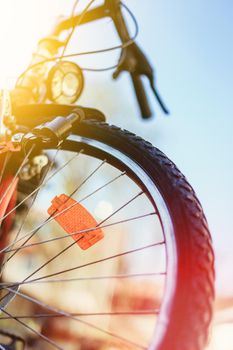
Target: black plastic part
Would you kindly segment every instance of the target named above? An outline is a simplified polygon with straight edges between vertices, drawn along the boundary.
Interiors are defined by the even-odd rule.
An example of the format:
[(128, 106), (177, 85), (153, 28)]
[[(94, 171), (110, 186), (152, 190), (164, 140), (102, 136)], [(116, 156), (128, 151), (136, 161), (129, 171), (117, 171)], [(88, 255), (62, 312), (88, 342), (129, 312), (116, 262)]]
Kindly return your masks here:
[[(144, 53), (136, 43), (136, 41), (123, 49), (119, 62), (119, 64), (116, 70), (113, 75), (114, 78), (117, 78), (121, 72), (126, 71), (130, 73), (138, 103), (141, 111), (142, 118), (147, 119), (153, 116), (150, 107), (142, 80), (142, 76), (146, 76), (150, 83), (151, 87), (158, 102), (164, 113), (168, 114), (168, 111), (154, 87), (154, 81), (155, 77), (154, 74), (153, 69), (148, 59)], [(130, 41), (130, 35), (122, 12), (121, 7), (121, 2), (118, 0), (105, 0), (105, 6), (109, 9), (110, 15), (112, 18), (119, 36), (123, 44), (124, 43)]]
[[(122, 52), (117, 69), (113, 76), (116, 79), (121, 72), (126, 71), (130, 73), (141, 114), (142, 118), (145, 119), (152, 117), (152, 113), (150, 107), (143, 84), (141, 78), (142, 75), (146, 75), (148, 77), (153, 77), (153, 71), (151, 66), (146, 56), (145, 55), (135, 42), (123, 49)], [(130, 35), (123, 15), (121, 9), (121, 5), (120, 1), (105, 0), (105, 5), (109, 10), (117, 31), (122, 43), (128, 42), (130, 39)]]
[(160, 95), (154, 85), (154, 82), (152, 78), (150, 81), (151, 88), (153, 92), (155, 97), (161, 108), (165, 114), (169, 114), (169, 111), (163, 101)]
[(29, 151), (31, 156), (36, 153), (42, 149), (44, 144), (44, 146), (56, 147), (69, 136), (72, 132), (75, 123), (82, 120), (82, 114), (73, 113), (66, 117), (59, 116), (46, 123), (37, 126), (23, 136), (21, 143), (23, 151), (24, 151), (26, 155)]
[(142, 118), (145, 119), (149, 119), (152, 115), (151, 110), (146, 93), (141, 76), (134, 74), (131, 73), (131, 77), (135, 92), (136, 97), (140, 108)]
[(74, 123), (80, 120), (79, 114), (75, 113), (73, 113), (66, 117), (59, 116), (54, 119), (53, 120), (46, 123), (38, 126), (32, 130), (32, 133), (41, 137), (42, 139), (45, 138), (49, 139), (50, 141), (54, 143), (58, 143), (63, 140), (72, 132), (72, 128)]
[(30, 133), (26, 133), (22, 139), (21, 143), (22, 149), (26, 155), (27, 154), (30, 152), (30, 156), (34, 156), (32, 155), (39, 153), (42, 148), (43, 141), (41, 137), (38, 136), (33, 133), (29, 132)]

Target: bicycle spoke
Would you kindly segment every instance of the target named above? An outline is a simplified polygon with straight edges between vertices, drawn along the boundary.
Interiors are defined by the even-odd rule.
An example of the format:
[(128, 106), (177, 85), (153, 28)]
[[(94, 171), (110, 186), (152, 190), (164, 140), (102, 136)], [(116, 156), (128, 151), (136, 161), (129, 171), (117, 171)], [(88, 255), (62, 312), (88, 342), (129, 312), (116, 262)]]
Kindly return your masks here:
[[(22, 245), (26, 244), (42, 227), (51, 221), (59, 215), (65, 212), (70, 209), (75, 205), (78, 203), (75, 203), (70, 206), (66, 208), (62, 211), (53, 216), (49, 216), (45, 221), (40, 224), (35, 228), (32, 230), (28, 232), (22, 237), (12, 244), (12, 243), (0, 250), (0, 253), (5, 253), (6, 250), (11, 247), (17, 243), (21, 241), (25, 238), (27, 238), (27, 239)], [(88, 195), (78, 202), (79, 203), (84, 200), (91, 196), (94, 192), (95, 193), (110, 183), (112, 183), (116, 179), (122, 175), (118, 175), (118, 176), (106, 184), (100, 187), (96, 190), (90, 194)], [(105, 159), (91, 174), (92, 175), (105, 163)], [(81, 186), (79, 185), (72, 193), (72, 194), (76, 193)], [(11, 211), (2, 218), (2, 219), (9, 215), (12, 211)], [(81, 185), (83, 185), (86, 181), (84, 180)], [(14, 211), (17, 207), (17, 206), (12, 210)], [(25, 199), (20, 203), (21, 205), (24, 200), (25, 202)], [(48, 178), (46, 182), (47, 184), (48, 180)], [(77, 153), (80, 154), (80, 153), (81, 152)], [(53, 175), (52, 173), (51, 177)], [(87, 177), (90, 178), (90, 177), (91, 176)], [(30, 195), (31, 196), (32, 192)]]
[(95, 168), (81, 183), (70, 195), (71, 198), (86, 182), (106, 163), (106, 159), (104, 159), (100, 164), (100, 165)]
[[(82, 202), (91, 196), (95, 193), (99, 191), (108, 185), (112, 183), (118, 179), (126, 173), (121, 173), (121, 174), (117, 176), (103, 185), (88, 195), (84, 197), (79, 201), (69, 206), (60, 212), (51, 217), (51, 216), (32, 230), (28, 232), (22, 237), (15, 242), (16, 243), (20, 242), (21, 241), (25, 238), (27, 238), (27, 240), (21, 245), (23, 245), (29, 241), (38, 231), (48, 223), (55, 219), (58, 216), (62, 214), (72, 208), (76, 205)], [(4, 253), (9, 250), (8, 249), (12, 247), (12, 243), (1, 250), (0, 249), (0, 253)]]
[(18, 286), (26, 284), (26, 285), (39, 284), (45, 284), (62, 283), (77, 282), (86, 281), (99, 280), (120, 279), (127, 279), (143, 277), (147, 277), (164, 276), (166, 275), (166, 272), (152, 272), (150, 273), (144, 273), (126, 274), (122, 274), (103, 276), (97, 276), (83, 277), (64, 279), (59, 279), (32, 281), (28, 281), (24, 283), (16, 282), (18, 281), (8, 282), (1, 282), (0, 285), (2, 287), (7, 287)]
[[(15, 244), (26, 221), (32, 207), (38, 195), (39, 191), (37, 191), (31, 201), (30, 205), (27, 209), (27, 210), (26, 214), (25, 214), (20, 226), (13, 241), (13, 244)], [(54, 166), (57, 155), (60, 149), (60, 147), (59, 147), (56, 152), (54, 157), (47, 170), (43, 177), (39, 186), (40, 188), (43, 186), (40, 186), (44, 183), (47, 176), (53, 167)], [(19, 248), (18, 248), (7, 258), (6, 258), (1, 267), (1, 274), (3, 270), (3, 269), (7, 262), (9, 262), (17, 253)]]
[[(120, 201), (116, 208), (111, 209), (111, 214), (107, 213), (106, 217), (99, 219), (99, 222), (85, 230), (81, 230), (67, 234), (63, 231), (56, 231), (52, 229), (52, 234), (47, 230), (42, 231), (42, 234), (37, 237), (33, 243), (33, 241), (29, 242), (36, 233), (48, 223), (55, 220), (56, 217), (69, 210), (74, 206), (92, 197), (98, 192), (116, 181), (123, 176), (127, 174), (128, 178), (128, 173), (119, 171), (121, 167), (118, 171), (118, 175), (109, 180), (109, 176), (107, 177), (108, 181), (92, 191), (91, 193), (80, 191), (83, 193), (75, 196), (76, 201), (61, 211), (55, 210), (49, 217), (45, 215), (46, 221), (44, 218), (40, 219), (39, 214), (36, 224), (29, 226), (29, 230), (27, 233), (27, 228), (25, 224), (27, 219), (29, 220), (29, 213), (37, 197), (39, 190), (43, 188), (49, 180), (65, 167), (66, 163), (67, 164), (77, 156), (77, 153), (75, 156), (56, 170), (49, 176), (47, 176), (50, 171), (52, 166), (48, 170), (37, 188), (35, 188), (34, 193), (30, 193), (27, 199), (31, 197), (33, 198), (29, 202), (27, 208), (28, 210), (25, 216), (23, 211), (23, 218), (21, 214), (21, 221), (17, 228), (17, 232), (14, 233), (13, 239), (9, 245), (1, 249), (0, 253), (9, 254), (1, 266), (4, 268), (10, 260), (14, 258), (17, 254), (26, 249), (32, 247), (38, 248), (50, 242), (54, 242), (63, 239), (68, 239), (73, 236), (74, 240), (65, 245), (59, 247), (59, 245), (55, 246), (55, 252), (47, 254), (47, 249), (44, 254), (42, 249), (42, 254), (38, 260), (36, 260), (24, 271), (22, 275), (24, 278), (19, 282), (10, 282), (0, 283), (0, 290), (6, 289), (0, 301), (4, 305), (5, 298), (10, 294), (12, 301), (15, 296), (20, 297), (39, 306), (45, 308), (39, 312), (37, 306), (37, 313), (20, 311), (22, 315), (18, 315), (17, 309), (7, 314), (8, 311), (7, 306), (3, 308), (7, 310), (5, 313), (0, 319), (5, 320), (13, 319), (23, 327), (27, 327), (29, 323), (29, 330), (33, 332), (34, 331), (29, 320), (51, 319), (55, 318), (68, 319), (80, 322), (85, 326), (93, 328), (95, 330), (103, 333), (118, 340), (119, 342), (123, 342), (130, 347), (144, 349), (146, 348), (140, 344), (136, 344), (141, 341), (136, 338), (131, 340), (126, 338), (131, 338), (131, 334), (128, 335), (120, 332), (116, 331), (117, 334), (114, 333), (114, 322), (118, 322), (118, 318), (123, 317), (145, 317), (145, 322), (149, 316), (148, 321), (150, 323), (150, 316), (155, 318), (159, 313), (159, 304), (150, 304), (151, 306), (149, 310), (145, 310), (142, 306), (142, 310), (136, 310), (127, 310), (126, 306), (119, 304), (119, 307), (111, 309), (111, 305), (113, 296), (111, 296), (112, 291), (110, 288), (110, 298), (108, 304), (104, 303), (102, 307), (99, 307), (100, 310), (82, 309), (70, 309), (71, 313), (63, 310), (62, 304), (58, 304), (58, 310), (56, 307), (48, 305), (40, 300), (40, 292), (42, 287), (39, 286), (38, 294), (34, 293), (28, 295), (27, 291), (30, 289), (25, 286), (31, 287), (34, 284), (48, 284), (48, 288), (56, 288), (55, 283), (61, 283), (64, 288), (72, 289), (73, 285), (69, 285), (69, 283), (79, 283), (74, 285), (78, 288), (80, 283), (84, 281), (90, 282), (93, 281), (102, 287), (102, 283), (108, 283), (107, 281), (113, 280), (110, 284), (120, 282), (120, 286), (128, 279), (141, 279), (135, 282), (136, 284), (142, 280), (144, 280), (149, 283), (148, 286), (152, 283), (152, 287), (157, 285), (157, 283), (163, 283), (166, 272), (164, 272), (164, 267), (156, 269), (160, 272), (131, 273), (131, 270), (124, 269), (122, 270), (114, 268), (122, 261), (121, 257), (136, 253), (136, 262), (138, 257), (137, 252), (163, 245), (166, 243), (162, 237), (160, 242), (158, 238), (152, 240), (150, 231), (148, 233), (148, 237), (144, 241), (144, 246), (133, 249), (135, 246), (131, 247), (131, 251), (129, 245), (122, 249), (120, 249), (121, 246), (115, 248), (108, 256), (101, 254), (97, 260), (98, 256), (95, 256), (93, 260), (88, 259), (89, 262), (82, 261), (82, 265), (74, 266), (72, 268), (72, 262), (69, 264), (59, 264), (60, 260), (58, 258), (65, 254), (68, 251), (81, 239), (85, 233), (94, 231), (98, 228), (102, 229), (130, 222), (154, 215), (158, 215), (157, 209), (154, 206), (153, 212), (135, 216), (126, 215), (126, 219), (122, 214), (116, 215), (117, 214), (140, 196), (145, 195), (139, 202), (135, 203), (126, 210), (126, 213), (130, 212), (134, 214), (134, 208), (141, 209), (140, 205), (144, 203), (144, 199), (148, 199), (146, 194), (140, 187), (137, 194), (131, 194), (132, 198), (128, 199), (124, 204), (124, 200)], [(101, 272), (97, 275), (93, 272), (91, 275), (91, 271), (95, 271), (95, 270), (88, 269), (89, 274), (81, 273), (83, 276), (75, 278), (75, 274), (66, 276), (71, 278), (64, 278), (63, 274), (70, 272), (83, 269), (91, 266), (101, 264), (102, 262), (121, 258), (112, 263), (113, 269), (107, 270), (101, 277)], [(92, 172), (81, 178), (81, 183), (77, 184), (73, 181), (70, 187), (72, 191), (71, 194), (67, 193), (68, 197), (70, 198), (76, 194), (84, 184), (86, 184), (108, 160), (102, 158), (102, 160), (96, 164), (96, 169), (91, 169)], [(62, 343), (54, 336), (51, 345), (58, 349), (62, 349)], [(14, 272), (15, 267), (14, 262), (9, 265), (9, 272), (10, 278), (14, 279), (12, 272)], [(105, 316), (107, 318), (107, 323), (97, 323), (95, 317), (100, 317), (103, 321)], [(46, 341), (48, 337), (43, 338), (44, 335), (38, 332), (37, 337), (38, 341), (43, 339)], [(115, 230), (106, 231), (116, 233), (115, 237), (119, 237), (117, 233), (122, 231), (118, 228)], [(25, 262), (24, 254), (19, 256), (20, 264)], [(116, 318), (112, 325), (112, 323), (108, 324), (108, 317), (112, 317)], [(102, 172), (98, 172), (98, 180), (104, 180), (104, 177), (101, 178)], [(114, 222), (111, 219), (115, 214), (118, 220)], [(44, 268), (48, 266), (48, 271), (46, 268), (45, 272), (38, 273)], [(22, 202), (12, 209), (12, 212), (15, 211), (16, 207), (22, 204)], [(58, 260), (58, 264), (54, 262), (56, 258)], [(120, 272), (124, 272), (128, 271), (130, 272), (121, 274)], [(66, 160), (68, 158), (63, 158), (62, 162)], [(156, 276), (162, 276), (158, 280)], [(41, 208), (39, 207), (38, 213), (40, 213)], [(147, 224), (151, 223), (150, 218)], [(43, 195), (39, 197), (43, 200)], [(157, 308), (153, 305), (158, 305), (158, 310)], [(89, 321), (87, 317), (92, 317)], [(108, 210), (105, 210), (105, 216)], [(25, 197), (23, 201), (27, 201)], [(157, 221), (155, 226), (157, 229)], [(108, 240), (112, 239), (108, 236)], [(146, 270), (151, 272), (151, 269)], [(94, 185), (94, 178), (92, 182)], [(8, 216), (10, 212), (5, 215)], [(46, 235), (42, 236), (44, 232)], [(100, 282), (105, 280), (107, 282)], [(147, 207), (145, 204), (145, 210)], [(34, 212), (34, 206), (33, 208), (33, 214)], [(135, 214), (138, 214), (137, 210)], [(0, 220), (4, 220), (1, 217)], [(156, 240), (158, 242), (152, 242)], [(134, 256), (132, 261), (134, 262)], [(79, 286), (83, 288), (83, 285)], [(107, 176), (108, 173), (106, 168)], [(58, 164), (60, 164), (60, 159)], [(52, 191), (54, 190), (52, 186)], [(140, 210), (139, 214), (141, 214)], [(123, 261), (127, 261), (127, 259)], [(58, 277), (62, 276), (62, 278)], [(60, 175), (59, 180), (60, 182)]]
[[(81, 154), (83, 150), (80, 150), (79, 152), (75, 154), (75, 155), (59, 168), (52, 174), (51, 174), (43, 184), (39, 186), (35, 189), (19, 203), (12, 209), (8, 212), (4, 216), (0, 218), (0, 221), (4, 220), (6, 218), (19, 207), (28, 199), (35, 193), (38, 191), (47, 184), (49, 180), (50, 180), (59, 172), (65, 167), (74, 159), (79, 156), (80, 152)], [(1, 250), (0, 252), (1, 254)]]
[[(1, 289), (19, 286), (24, 285), (41, 282), (41, 281), (45, 280), (44, 284), (50, 282), (46, 280), (45, 279), (60, 275), (68, 272), (80, 269), (103, 262), (107, 261), (123, 256), (133, 253), (165, 244), (165, 241), (161, 241), (152, 244), (137, 248), (120, 253), (113, 255), (100, 259), (81, 265), (76, 266), (71, 268), (62, 270), (54, 273), (49, 274), (27, 281), (26, 280), (21, 282), (7, 283), (1, 284)], [(0, 301), (1, 301), (8, 296), (6, 294), (4, 297), (0, 299)], [(161, 272), (161, 274), (166, 274), (166, 272)]]
[(37, 281), (43, 280), (43, 279), (52, 277), (65, 273), (83, 268), (89, 266), (100, 263), (106, 261), (110, 260), (123, 256), (133, 253), (141, 251), (147, 249), (152, 248), (156, 246), (164, 245), (165, 243), (165, 241), (162, 241), (158, 242), (141, 247), (130, 250), (120, 253), (113, 255), (100, 259), (81, 265), (71, 268), (62, 270), (57, 272), (46, 275), (27, 281), (23, 282), (25, 283), (20, 283), (20, 285), (22, 284), (26, 284)]
[[(32, 284), (51, 283), (62, 283), (66, 282), (83, 281), (97, 280), (122, 279), (127, 279), (143, 277), (147, 277), (162, 276), (166, 275), (166, 272), (153, 272), (149, 273), (145, 273), (127, 274), (120, 274), (116, 275), (100, 276), (82, 277), (76, 278), (51, 280), (39, 281), (32, 282)], [(17, 285), (17, 282), (13, 282), (16, 283)]]
[[(3, 196), (0, 201), (0, 206), (4, 198), (4, 195), (6, 195), (10, 188), (14, 182), (14, 180), (15, 180), (22, 169), (24, 165), (26, 158), (28, 161), (28, 158), (32, 151), (34, 147), (35, 146), (33, 146), (24, 159), (22, 163), (20, 168), (18, 170), (14, 177), (14, 178), (11, 182), (10, 187), (9, 185), (7, 190), (6, 190)], [(17, 238), (25, 221), (27, 216), (27, 214), (26, 214), (19, 229), (17, 234), (16, 235), (15, 239), (13, 241), (13, 245)], [(4, 259), (4, 260), (0, 268), (0, 276), (2, 276), (3, 271), (6, 261), (8, 261), (8, 259)], [(2, 171), (1, 178), (3, 175), (4, 170)], [(0, 223), (0, 225), (2, 221), (1, 219)], [(33, 205), (33, 201), (32, 204), (30, 205)], [(16, 253), (12, 254), (13, 255)], [(5, 165), (6, 167), (6, 164)]]
[[(14, 291), (13, 292), (18, 296), (24, 299), (42, 307), (57, 314), (63, 315), (65, 317), (72, 320), (76, 321), (89, 327), (93, 329), (95, 329), (101, 332), (117, 339), (122, 342), (122, 341), (137, 347), (138, 348), (145, 349), (145, 347), (125, 338), (114, 333), (106, 330), (89, 322), (83, 320), (75, 316), (72, 316), (72, 314), (63, 310), (58, 309), (55, 307), (50, 306), (45, 303), (18, 291), (15, 291), (10, 288), (5, 288), (10, 292)], [(9, 313), (8, 316), (12, 316)], [(21, 322), (23, 321), (17, 320)], [(6, 311), (3, 312), (7, 313)]]
[[(131, 311), (107, 312), (86, 313), (70, 313), (71, 316), (78, 317), (87, 317), (94, 316), (92, 317), (101, 316), (154, 316), (159, 314), (159, 310), (148, 310), (144, 311)], [(48, 314), (43, 314), (20, 315), (13, 315), (19, 319), (31, 319), (50, 318), (62, 318), (66, 317), (65, 315), (57, 313), (46, 313)], [(0, 320), (5, 320), (10, 319), (13, 317), (7, 316), (3, 316), (5, 317), (0, 317)]]
[[(34, 271), (25, 278), (22, 282), (24, 282), (26, 281), (33, 276), (42, 269), (50, 263), (59, 257), (63, 254), (69, 249), (77, 243), (82, 237), (79, 238), (60, 251), (44, 263)], [(106, 218), (97, 225), (96, 226), (97, 228), (101, 224), (108, 220), (108, 219), (112, 217), (122, 209), (124, 208), (137, 198), (145, 192), (142, 191), (140, 192), (132, 198)], [(121, 174), (117, 176), (119, 177), (123, 174)], [(59, 212), (58, 214), (60, 214)]]
[[(10, 319), (13, 319), (18, 323), (25, 328), (29, 330), (51, 345), (57, 349), (60, 350), (65, 350), (65, 349), (61, 347), (52, 340), (47, 337), (34, 329), (30, 326), (26, 324), (17, 317), (14, 316), (7, 311), (2, 309), (0, 310), (7, 315)], [(1, 317), (0, 319), (1, 321)]]
[[(5, 251), (5, 253), (11, 252), (17, 250), (23, 250), (23, 249), (41, 245), (60, 240), (65, 239), (67, 239), (78, 234), (81, 234), (91, 232), (96, 230), (96, 227), (92, 227), (92, 228), (82, 230), (74, 232), (68, 235), (68, 234), (62, 236), (54, 237), (53, 238), (42, 241), (37, 242), (26, 245), (23, 246), (23, 245), (18, 248), (16, 248), (10, 249)], [(135, 220), (144, 218), (149, 216), (156, 215), (157, 215), (157, 212), (154, 212), (146, 214), (130, 218), (121, 220), (116, 222), (103, 225), (99, 226), (98, 227), (102, 229), (118, 225), (124, 223), (130, 222)]]

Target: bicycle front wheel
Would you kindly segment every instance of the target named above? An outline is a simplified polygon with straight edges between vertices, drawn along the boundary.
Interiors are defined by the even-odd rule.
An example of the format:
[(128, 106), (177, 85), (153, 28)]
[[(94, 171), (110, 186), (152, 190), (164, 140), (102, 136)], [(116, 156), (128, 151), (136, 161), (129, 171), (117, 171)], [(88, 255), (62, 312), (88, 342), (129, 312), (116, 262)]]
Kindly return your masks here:
[[(133, 349), (140, 348), (154, 350), (201, 350), (206, 342), (212, 312), (214, 271), (211, 241), (205, 217), (193, 190), (184, 177), (164, 154), (147, 142), (127, 131), (95, 121), (87, 121), (80, 123), (74, 134), (69, 137), (58, 150), (43, 150), (50, 161), (46, 171), (56, 168), (52, 175), (43, 173), (37, 186), (27, 194), (27, 208), (20, 212), (9, 243), (2, 251), (5, 256), (2, 268), (2, 290), (14, 297), (4, 310), (1, 322), (12, 322), (34, 336), (28, 346), (37, 349), (44, 342), (43, 349), (75, 349), (79, 343), (79, 349)], [(53, 218), (48, 218), (47, 211), (52, 199), (62, 193), (82, 204), (97, 224), (85, 230), (95, 232), (97, 226), (105, 236), (87, 250), (81, 250), (75, 235), (75, 242)], [(20, 197), (30, 181), (21, 176), (19, 191)]]

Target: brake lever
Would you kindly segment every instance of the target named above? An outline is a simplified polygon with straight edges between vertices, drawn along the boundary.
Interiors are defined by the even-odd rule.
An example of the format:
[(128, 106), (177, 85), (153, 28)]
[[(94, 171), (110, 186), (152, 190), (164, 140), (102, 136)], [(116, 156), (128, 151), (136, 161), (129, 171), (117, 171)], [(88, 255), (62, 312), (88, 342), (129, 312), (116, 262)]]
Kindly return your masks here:
[(154, 82), (155, 81), (154, 72), (147, 58), (138, 45), (134, 42), (122, 50), (121, 55), (119, 60), (119, 64), (117, 68), (113, 74), (113, 79), (117, 79), (120, 74), (124, 71), (126, 71), (137, 76), (145, 76), (149, 79), (150, 86), (157, 101), (165, 114), (170, 114), (167, 108), (159, 94)]

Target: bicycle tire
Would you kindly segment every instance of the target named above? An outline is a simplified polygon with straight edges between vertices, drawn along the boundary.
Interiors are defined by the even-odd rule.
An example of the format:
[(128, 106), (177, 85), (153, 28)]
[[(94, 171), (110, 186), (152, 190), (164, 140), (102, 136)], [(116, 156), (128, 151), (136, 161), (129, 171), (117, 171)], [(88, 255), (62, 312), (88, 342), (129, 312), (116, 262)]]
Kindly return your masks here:
[(207, 221), (200, 203), (196, 196), (194, 191), (185, 178), (172, 161), (171, 161), (159, 150), (150, 143), (130, 132), (108, 124), (90, 121), (87, 121), (79, 126), (77, 130), (78, 135), (99, 140), (112, 146), (127, 155), (142, 166), (150, 176), (160, 191), (169, 209), (173, 224), (175, 228), (175, 237), (176, 242), (178, 272), (176, 289), (170, 312), (170, 319), (166, 331), (166, 335), (160, 343), (155, 345), (155, 350), (167, 350), (171, 349), (176, 350), (202, 350), (207, 341), (209, 324), (211, 320), (214, 295), (214, 256), (211, 238), (208, 227)]
[[(84, 148), (84, 153), (99, 159), (105, 159), (107, 152), (109, 156), (108, 162), (114, 166), (116, 159), (115, 151), (124, 157), (118, 161), (118, 168), (125, 169), (124, 161), (125, 157), (131, 161), (146, 174), (158, 191), (166, 206), (171, 222), (174, 235), (171, 239), (170, 247), (166, 253), (169, 262), (171, 250), (175, 258), (169, 264), (174, 264), (172, 270), (176, 276), (169, 276), (172, 280), (172, 291), (162, 310), (157, 326), (155, 335), (149, 346), (149, 350), (201, 350), (206, 343), (212, 314), (212, 308), (214, 296), (214, 257), (211, 240), (206, 219), (201, 206), (195, 195), (194, 191), (185, 178), (172, 162), (160, 151), (149, 143), (129, 132), (114, 126), (110, 126), (106, 123), (93, 121), (84, 121), (78, 124), (73, 134), (62, 144), (62, 149), (74, 149), (76, 152)], [(152, 196), (146, 187), (148, 196)], [(134, 174), (136, 183), (138, 175)], [(130, 164), (128, 167), (130, 173)], [(140, 182), (140, 176), (137, 181)], [(168, 280), (166, 287), (170, 282)]]

